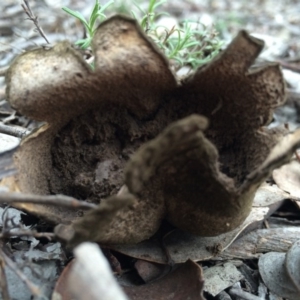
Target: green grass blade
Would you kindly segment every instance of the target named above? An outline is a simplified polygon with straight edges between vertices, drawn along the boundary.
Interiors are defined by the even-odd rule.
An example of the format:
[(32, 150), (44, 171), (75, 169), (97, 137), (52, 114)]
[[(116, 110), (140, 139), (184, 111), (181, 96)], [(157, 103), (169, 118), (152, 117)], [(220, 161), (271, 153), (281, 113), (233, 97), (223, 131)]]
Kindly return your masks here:
[(95, 23), (97, 19), (97, 14), (99, 10), (100, 6), (98, 0), (96, 0), (95, 3), (94, 8), (93, 6), (93, 10), (90, 17), (89, 24), (91, 29), (93, 30), (95, 25)]
[(99, 12), (102, 13), (110, 6), (114, 3), (114, 0), (111, 0), (105, 4), (101, 6), (100, 5)]
[(85, 26), (87, 28), (89, 28), (89, 25), (82, 14), (80, 12), (74, 11), (66, 7), (62, 7), (62, 10), (81, 21)]

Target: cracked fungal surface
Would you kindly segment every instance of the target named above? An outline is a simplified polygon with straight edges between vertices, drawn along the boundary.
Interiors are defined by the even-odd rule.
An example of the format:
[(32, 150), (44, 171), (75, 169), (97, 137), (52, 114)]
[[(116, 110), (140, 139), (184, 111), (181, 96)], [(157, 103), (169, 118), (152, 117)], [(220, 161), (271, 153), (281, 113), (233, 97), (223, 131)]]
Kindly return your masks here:
[[(92, 46), (95, 57), (95, 72), (91, 69), (68, 42), (59, 43), (49, 50), (39, 49), (23, 54), (12, 64), (7, 77), (7, 97), (13, 107), (21, 113), (37, 120), (48, 121), (40, 129), (24, 139), (16, 157), (16, 163), (19, 169), (18, 182), (21, 191), (42, 194), (66, 194), (84, 200), (101, 204), (78, 221), (73, 211), (64, 211), (40, 205), (27, 209), (58, 223), (73, 223), (74, 236), (73, 243), (87, 239), (107, 243), (135, 243), (152, 236), (165, 218), (179, 228), (192, 233), (207, 236), (216, 235), (233, 229), (240, 224), (249, 214), (256, 189), (274, 167), (286, 160), (297, 141), (298, 136), (286, 147), (281, 147), (276, 153), (283, 153), (279, 161), (267, 159), (272, 149), (282, 137), (280, 130), (265, 127), (271, 120), (273, 109), (285, 102), (285, 88), (280, 68), (277, 64), (270, 64), (262, 68), (250, 68), (263, 46), (263, 42), (242, 31), (223, 52), (210, 63), (201, 67), (193, 74), (180, 82), (169, 68), (167, 60), (145, 35), (134, 20), (120, 16), (115, 16), (102, 23), (96, 31)], [(128, 190), (124, 192), (118, 192), (125, 183)]]

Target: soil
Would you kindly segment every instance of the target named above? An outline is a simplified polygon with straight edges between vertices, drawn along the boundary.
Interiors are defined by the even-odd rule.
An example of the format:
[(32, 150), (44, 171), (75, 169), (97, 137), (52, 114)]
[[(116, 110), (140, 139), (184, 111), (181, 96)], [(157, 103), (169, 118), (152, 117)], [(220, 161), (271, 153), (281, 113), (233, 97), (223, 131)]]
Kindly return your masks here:
[(129, 158), (140, 146), (144, 142), (155, 137), (161, 128), (156, 122), (151, 120), (142, 122), (135, 117), (130, 115), (127, 110), (121, 108), (111, 107), (104, 107), (106, 108), (98, 111), (100, 112), (90, 111), (79, 117), (73, 120), (60, 131), (59, 135), (55, 138), (52, 149), (54, 171), (60, 179), (60, 186), (52, 186), (52, 193), (61, 193), (73, 196), (73, 197), (97, 203), (102, 199), (117, 193), (123, 184), (124, 179), (123, 174), (125, 165)]

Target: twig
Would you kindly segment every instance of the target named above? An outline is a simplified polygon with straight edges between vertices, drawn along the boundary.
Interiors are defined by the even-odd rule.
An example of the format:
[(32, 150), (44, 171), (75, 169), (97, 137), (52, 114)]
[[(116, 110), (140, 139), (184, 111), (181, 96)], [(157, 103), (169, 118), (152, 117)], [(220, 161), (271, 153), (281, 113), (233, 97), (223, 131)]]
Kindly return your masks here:
[(37, 238), (46, 238), (50, 241), (54, 239), (55, 238), (55, 234), (54, 233), (46, 232), (38, 232), (35, 230), (31, 230), (25, 229), (22, 225), (15, 222), (14, 220), (15, 216), (11, 217), (6, 216), (8, 211), (10, 207), (10, 206), (6, 206), (3, 212), (1, 217), (2, 221), (2, 233), (0, 233), (0, 239), (14, 237), (31, 236)]
[(169, 39), (172, 34), (176, 31), (175, 26), (175, 24), (171, 29), (169, 32), (167, 29), (165, 29), (166, 35), (162, 43), (164, 45), (166, 45), (167, 40)]
[(22, 3), (21, 5), (26, 14), (28, 15), (30, 21), (31, 20), (33, 22), (37, 29), (37, 30), (39, 33), (45, 40), (48, 44), (50, 44), (46, 36), (43, 31), (43, 30), (40, 26), (38, 22), (38, 17), (34, 15), (34, 13), (32, 11), (28, 1), (27, 0), (23, 0), (24, 4)]
[(10, 126), (6, 125), (1, 122), (0, 123), (0, 133), (2, 133), (6, 134), (20, 138), (22, 138), (30, 133), (30, 131), (25, 129), (25, 128), (17, 126)]
[[(11, 60), (16, 54), (20, 54), (32, 49), (39, 48), (40, 46), (44, 41), (43, 37), (39, 36), (37, 36), (30, 39), (28, 39), (20, 38), (10, 43), (8, 43), (0, 42), (1, 48), (1, 52), (7, 52), (8, 59), (2, 59), (2, 64), (6, 64), (9, 65)], [(66, 39), (65, 35), (58, 33), (49, 33), (48, 36), (49, 40), (55, 41), (57, 42), (62, 41)], [(71, 42), (76, 40), (72, 37), (70, 37)]]
[(283, 68), (290, 70), (294, 72), (300, 73), (300, 69), (299, 64), (295, 64), (291, 63), (281, 60), (277, 60), (278, 64), (279, 62)]
[(6, 230), (0, 234), (0, 239), (3, 238), (15, 237), (30, 236), (37, 238), (46, 238), (50, 241), (51, 241), (55, 238), (55, 234), (53, 233), (32, 231), (32, 230), (21, 229), (17, 231)]
[(269, 229), (270, 228), (269, 224), (267, 220), (264, 220), (263, 222), (265, 226), (265, 228)]
[(257, 296), (244, 291), (241, 288), (233, 287), (231, 288), (230, 288), (228, 292), (230, 296), (232, 296), (238, 299), (245, 300), (261, 300), (261, 298)]
[(23, 283), (25, 283), (28, 288), (33, 296), (42, 298), (43, 296), (38, 286), (37, 286), (29, 280), (28, 279), (24, 274), (24, 273), (20, 271), (15, 263), (0, 249), (0, 255), (8, 267), (21, 279)]
[[(2, 121), (2, 122), (5, 126), (7, 122), (8, 123), (18, 118), (16, 116), (16, 111), (13, 111), (13, 112), (8, 115), (10, 116), (5, 117)], [(26, 128), (22, 127), (21, 127), (22, 130)], [(5, 99), (4, 101), (6, 101)]]
[(56, 206), (71, 208), (82, 209), (92, 209), (98, 206), (95, 204), (77, 200), (77, 199), (68, 196), (60, 195), (49, 195), (51, 196), (43, 195), (26, 194), (20, 193), (10, 193), (4, 192), (0, 194), (0, 203), (32, 203), (49, 205)]
[(1, 272), (0, 279), (1, 291), (3, 300), (11, 300), (10, 296), (9, 295), (8, 289), (6, 276), (5, 271), (5, 264), (3, 259), (1, 257), (0, 260), (0, 274)]

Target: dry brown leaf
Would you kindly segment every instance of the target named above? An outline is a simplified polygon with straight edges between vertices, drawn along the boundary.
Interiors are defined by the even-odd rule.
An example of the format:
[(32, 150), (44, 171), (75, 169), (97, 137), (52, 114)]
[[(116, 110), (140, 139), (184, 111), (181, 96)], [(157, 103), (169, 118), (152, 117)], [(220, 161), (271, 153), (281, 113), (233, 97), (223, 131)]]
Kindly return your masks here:
[(59, 300), (57, 299), (64, 300), (72, 300), (72, 298), (70, 292), (68, 288), (68, 279), (72, 270), (72, 264), (73, 266), (75, 260), (73, 260), (67, 264), (60, 275), (55, 285), (51, 300)]
[[(93, 299), (94, 291), (101, 291), (101, 288), (106, 288), (103, 292), (107, 298), (112, 299), (111, 283), (107, 290), (107, 282), (110, 282), (109, 274), (106, 274), (107, 263), (97, 258), (98, 265), (91, 264), (90, 255), (95, 255), (95, 249), (87, 249), (88, 251), (83, 253), (83, 245), (85, 248), (87, 244), (80, 245), (80, 253), (78, 247), (76, 254), (78, 258), (66, 267), (60, 277), (54, 291), (52, 300), (57, 299), (67, 300), (72, 298), (70, 290), (76, 291), (81, 290), (75, 295), (81, 299)], [(124, 291), (132, 300), (137, 299), (195, 299), (199, 300), (204, 299), (202, 294), (203, 290), (203, 276), (201, 267), (195, 263), (189, 260), (184, 265), (180, 266), (174, 271), (159, 279), (144, 285), (128, 287), (123, 286)], [(88, 290), (86, 284), (90, 285)], [(90, 269), (94, 266), (95, 270)], [(97, 274), (102, 276), (96, 277)]]
[(290, 199), (290, 194), (286, 192), (285, 192), (276, 185), (262, 184), (257, 191), (254, 198), (253, 202), (253, 206), (256, 207), (268, 206), (272, 211), (273, 212), (278, 209), (273, 209), (273, 205), (277, 206), (282, 204), (283, 200)]
[(134, 265), (134, 266), (137, 271), (138, 275), (142, 278), (145, 283), (150, 282), (157, 279), (170, 272), (171, 267), (169, 265), (165, 265), (154, 263), (148, 261), (142, 260), (137, 260)]
[(177, 300), (186, 299), (205, 300), (202, 294), (203, 290), (203, 276), (201, 267), (197, 264), (190, 260), (187, 261), (187, 262), (171, 273), (160, 279), (141, 286), (123, 287), (124, 291), (128, 295), (130, 299), (135, 300), (144, 299), (142, 300), (155, 299), (159, 300), (168, 299)]
[(281, 189), (289, 193), (291, 197), (300, 199), (300, 163), (296, 160), (294, 160), (289, 163), (285, 165), (278, 169), (275, 169), (272, 174), (274, 180), (279, 187)]

